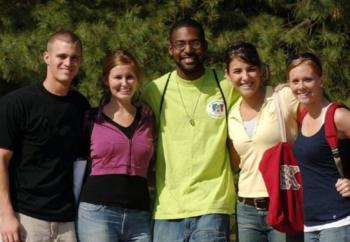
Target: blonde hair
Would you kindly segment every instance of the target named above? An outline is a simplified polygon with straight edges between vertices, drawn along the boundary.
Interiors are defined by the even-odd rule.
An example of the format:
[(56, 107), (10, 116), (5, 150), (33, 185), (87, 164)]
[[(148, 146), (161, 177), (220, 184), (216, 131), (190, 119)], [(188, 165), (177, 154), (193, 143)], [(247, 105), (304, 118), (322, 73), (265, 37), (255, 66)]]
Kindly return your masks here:
[(294, 68), (302, 64), (306, 64), (311, 66), (318, 75), (321, 76), (323, 75), (323, 71), (320, 59), (314, 54), (313, 53), (305, 52), (297, 55), (291, 56), (287, 59), (287, 73), (289, 76), (289, 72)]
[(72, 43), (79, 47), (79, 48), (82, 53), (82, 43), (80, 39), (77, 35), (70, 31), (62, 30), (60, 30), (50, 35), (48, 39), (47, 46), (47, 50), (49, 50), (50, 49), (53, 42), (57, 40), (60, 40), (68, 43)]

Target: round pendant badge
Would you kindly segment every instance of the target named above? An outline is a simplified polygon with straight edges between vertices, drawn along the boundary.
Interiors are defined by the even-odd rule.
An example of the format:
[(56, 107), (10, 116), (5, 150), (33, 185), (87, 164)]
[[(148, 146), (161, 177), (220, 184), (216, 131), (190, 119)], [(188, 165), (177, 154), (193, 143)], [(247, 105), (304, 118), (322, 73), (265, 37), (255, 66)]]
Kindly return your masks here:
[(219, 119), (224, 117), (225, 113), (225, 106), (223, 101), (221, 100), (214, 100), (210, 102), (209, 103), (207, 106), (207, 113), (208, 113), (210, 117)]

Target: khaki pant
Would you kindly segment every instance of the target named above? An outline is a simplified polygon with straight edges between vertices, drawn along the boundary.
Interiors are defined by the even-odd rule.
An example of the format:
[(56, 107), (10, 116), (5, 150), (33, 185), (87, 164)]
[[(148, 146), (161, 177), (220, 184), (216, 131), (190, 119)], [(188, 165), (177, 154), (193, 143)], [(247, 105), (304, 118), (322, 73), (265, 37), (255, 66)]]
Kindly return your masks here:
[[(20, 231), (21, 237), (21, 242), (77, 242), (76, 238), (75, 227), (74, 222), (49, 222), (31, 217), (23, 214), (18, 213), (17, 215), (22, 226)], [(0, 241), (1, 242), (1, 237)]]

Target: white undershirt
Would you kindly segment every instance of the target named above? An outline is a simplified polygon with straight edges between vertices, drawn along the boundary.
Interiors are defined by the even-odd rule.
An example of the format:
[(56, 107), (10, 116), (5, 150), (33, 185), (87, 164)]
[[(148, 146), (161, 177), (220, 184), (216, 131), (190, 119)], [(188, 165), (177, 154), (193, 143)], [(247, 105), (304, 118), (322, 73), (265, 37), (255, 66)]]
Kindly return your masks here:
[(253, 118), (253, 119), (245, 121), (243, 121), (243, 124), (246, 132), (248, 136), (248, 137), (252, 138), (253, 134), (256, 124), (256, 118)]

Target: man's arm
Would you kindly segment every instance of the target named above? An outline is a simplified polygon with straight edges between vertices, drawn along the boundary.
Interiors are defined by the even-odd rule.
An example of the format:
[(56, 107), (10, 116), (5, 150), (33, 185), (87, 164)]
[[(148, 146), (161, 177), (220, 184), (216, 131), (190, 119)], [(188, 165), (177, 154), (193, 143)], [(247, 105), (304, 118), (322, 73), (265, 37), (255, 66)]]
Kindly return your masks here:
[(232, 141), (229, 138), (227, 141), (227, 145), (229, 152), (229, 156), (231, 164), (231, 168), (234, 173), (238, 173), (240, 169), (239, 166), (240, 162), (240, 158), (238, 154), (233, 145)]
[(0, 148), (0, 234), (3, 241), (10, 241), (8, 242), (16, 241), (20, 241), (20, 224), (18, 220), (15, 215), (11, 202), (9, 188), (9, 180), (8, 165), (13, 153), (12, 151), (6, 149)]

